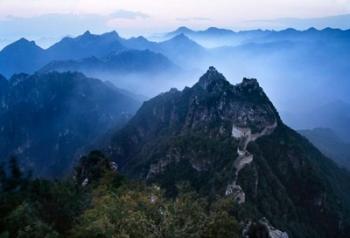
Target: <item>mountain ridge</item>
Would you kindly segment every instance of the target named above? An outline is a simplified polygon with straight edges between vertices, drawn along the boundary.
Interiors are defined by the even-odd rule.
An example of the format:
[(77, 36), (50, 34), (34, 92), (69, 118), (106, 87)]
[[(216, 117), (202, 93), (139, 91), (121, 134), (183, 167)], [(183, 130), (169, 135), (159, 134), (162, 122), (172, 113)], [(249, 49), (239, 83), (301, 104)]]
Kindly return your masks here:
[(63, 71), (78, 71), (89, 75), (89, 72), (114, 73), (122, 73), (139, 74), (144, 73), (155, 74), (163, 72), (163, 70), (170, 70), (177, 71), (178, 66), (173, 63), (165, 56), (159, 53), (155, 53), (149, 50), (126, 50), (109, 55), (103, 58), (92, 57), (80, 59), (80, 60), (53, 61), (41, 68), (38, 72)]
[(255, 79), (245, 79), (239, 84), (233, 86), (211, 66), (195, 85), (182, 91), (173, 89), (146, 102), (124, 128), (114, 134), (106, 150), (121, 171), (131, 177), (158, 184), (167, 192), (169, 197), (177, 194), (177, 183), (188, 182), (193, 189), (203, 195), (211, 197), (229, 196), (247, 215), (240, 217), (246, 222), (262, 219), (263, 216), (276, 228), (287, 232), (290, 237), (332, 237), (343, 232), (338, 226), (338, 222), (345, 222), (348, 212), (349, 196), (343, 193), (350, 188), (345, 182), (350, 175), (339, 169), (332, 161), (325, 157), (303, 137), (283, 124), (275, 108)]
[(80, 73), (54, 73), (28, 75), (24, 74), (13, 75), (7, 82), (7, 86), (5, 90), (0, 89), (0, 122), (1, 126), (0, 133), (0, 151), (1, 163), (11, 156), (16, 156), (23, 167), (27, 170), (32, 170), (34, 176), (45, 177), (61, 177), (69, 173), (74, 165), (76, 156), (84, 151), (84, 147), (88, 146), (109, 130), (123, 125), (139, 106), (139, 102), (135, 98), (128, 95), (124, 91), (120, 91), (116, 87), (112, 87), (97, 79), (89, 78)]
[[(113, 54), (127, 50), (140, 49), (145, 50), (147, 49), (152, 50), (150, 46), (155, 47), (157, 53), (162, 53), (161, 50), (157, 50), (157, 43), (151, 42), (143, 38), (122, 39), (116, 31), (109, 32), (99, 35), (87, 31), (84, 33), (76, 37), (66, 37), (46, 49), (43, 49), (36, 45), (34, 41), (29, 41), (23, 38), (7, 46), (0, 51), (0, 72), (8, 77), (15, 73), (33, 73), (52, 61), (63, 60), (77, 60), (90, 57), (102, 58), (107, 56)], [(18, 55), (18, 52), (23, 52), (23, 55)], [(34, 59), (34, 64), (28, 62), (33, 61)]]

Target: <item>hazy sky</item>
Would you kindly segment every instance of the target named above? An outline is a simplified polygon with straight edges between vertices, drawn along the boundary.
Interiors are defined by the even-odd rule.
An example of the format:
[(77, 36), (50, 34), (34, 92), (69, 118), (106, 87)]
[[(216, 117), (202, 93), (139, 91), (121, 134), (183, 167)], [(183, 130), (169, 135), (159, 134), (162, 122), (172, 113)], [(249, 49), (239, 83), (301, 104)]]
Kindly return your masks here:
[[(171, 24), (175, 24), (178, 18), (187, 19), (194, 18), (209, 18), (217, 24), (224, 25), (230, 25), (238, 21), (243, 20), (289, 17), (308, 18), (342, 14), (350, 12), (350, 0), (215, 0), (211, 1), (207, 0), (111, 0), (0, 0), (0, 14), (3, 18), (8, 15), (19, 16), (31, 16), (52, 13), (94, 14), (106, 15), (121, 9), (131, 11), (141, 12), (152, 17), (156, 21), (151, 21), (162, 25)], [(165, 20), (161, 23), (159, 20)]]
[[(71, 12), (71, 11), (87, 13), (107, 13), (114, 9), (118, 9), (122, 8), (126, 9), (150, 12), (154, 9), (158, 14), (167, 12), (176, 17), (180, 14), (188, 14), (192, 16), (193, 12), (201, 14), (205, 13), (210, 14), (215, 13), (208, 8), (211, 8), (215, 11), (230, 12), (236, 7), (245, 10), (249, 10), (253, 14), (261, 14), (268, 12), (277, 12), (268, 10), (270, 6), (283, 13), (291, 12), (298, 13), (304, 12), (305, 13), (311, 14), (310, 9), (318, 10), (318, 12), (313, 11), (313, 14), (322, 14), (331, 12), (334, 13), (341, 13), (344, 7), (348, 7), (349, 1), (345, 0), (271, 0), (258, 1), (246, 0), (245, 1), (231, 0), (202, 1), (198, 0), (113, 0), (26, 0), (1, 0), (2, 6), (1, 10), (9, 11), (12, 14), (28, 14), (28, 10), (31, 10), (31, 13), (44, 13), (61, 11), (64, 12)], [(255, 6), (260, 11), (253, 11)]]
[(209, 26), (226, 27), (233, 29), (255, 28), (260, 27), (262, 20), (285, 18), (315, 18), (350, 13), (350, 0), (214, 0), (210, 1), (196, 0), (0, 0), (0, 43), (20, 36), (24, 36), (44, 42), (59, 37), (63, 34), (77, 34), (88, 28), (94, 32), (101, 32), (115, 29), (123, 35), (130, 35), (143, 34), (166, 31), (182, 25), (198, 28), (204, 28)]

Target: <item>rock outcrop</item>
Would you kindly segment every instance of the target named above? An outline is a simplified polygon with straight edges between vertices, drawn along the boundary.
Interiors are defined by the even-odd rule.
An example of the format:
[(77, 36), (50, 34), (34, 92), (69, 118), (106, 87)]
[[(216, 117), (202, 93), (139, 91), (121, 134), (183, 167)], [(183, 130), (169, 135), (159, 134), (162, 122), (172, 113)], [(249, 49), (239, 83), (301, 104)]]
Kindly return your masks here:
[[(263, 216), (269, 220), (270, 236), (313, 237), (332, 237), (342, 231), (339, 225), (346, 213), (344, 204), (348, 201), (348, 196), (338, 191), (347, 191), (347, 176), (300, 135), (283, 124), (277, 111), (255, 79), (245, 79), (237, 85), (232, 85), (214, 67), (210, 67), (196, 84), (181, 91), (173, 89), (146, 102), (124, 128), (114, 135), (106, 151), (118, 165), (121, 172), (129, 176), (157, 184), (165, 190), (168, 196), (176, 196), (180, 184), (187, 183), (200, 194), (212, 198), (219, 196), (226, 196), (237, 205), (243, 223), (250, 221), (259, 221)], [(333, 176), (341, 173), (345, 176)], [(339, 190), (339, 186), (345, 186)]]

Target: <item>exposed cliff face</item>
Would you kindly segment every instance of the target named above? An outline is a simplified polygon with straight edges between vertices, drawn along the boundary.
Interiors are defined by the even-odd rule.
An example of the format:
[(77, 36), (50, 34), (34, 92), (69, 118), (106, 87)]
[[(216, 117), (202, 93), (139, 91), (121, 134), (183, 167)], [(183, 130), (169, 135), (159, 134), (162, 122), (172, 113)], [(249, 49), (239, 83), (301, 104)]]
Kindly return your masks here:
[(266, 218), (261, 218), (260, 220), (256, 222), (252, 222), (250, 221), (243, 230), (242, 235), (243, 238), (259, 237), (280, 238), (289, 238), (288, 234), (285, 232), (279, 230), (272, 226)]
[(115, 162), (111, 161), (107, 158), (99, 151), (91, 151), (87, 156), (83, 156), (79, 161), (79, 162), (75, 168), (74, 175), (75, 182), (80, 185), (84, 187), (89, 184), (98, 182), (106, 173), (111, 173), (116, 174), (118, 168)]
[(212, 66), (194, 86), (180, 91), (173, 89), (146, 102), (125, 128), (115, 134), (107, 151), (123, 172), (131, 176), (160, 184), (171, 195), (177, 194), (176, 184), (186, 181), (200, 193), (210, 197), (221, 196), (231, 196), (233, 201), (240, 204), (242, 221), (248, 222), (266, 217), (273, 227), (285, 231), (292, 237), (330, 237), (340, 233), (343, 228), (338, 225), (343, 224), (345, 215), (344, 205), (350, 197), (339, 191), (349, 191), (346, 181), (349, 177), (303, 138), (283, 124), (276, 110), (255, 79), (243, 79), (243, 83), (233, 86)]
[[(269, 133), (265, 130), (272, 126), (276, 127), (280, 120), (278, 114), (255, 79), (244, 79), (242, 83), (235, 86), (231, 85), (215, 68), (211, 67), (192, 88), (186, 88), (181, 92), (175, 89), (171, 90), (167, 93), (162, 94), (149, 101), (144, 103), (138, 114), (126, 128), (116, 135), (114, 139), (117, 147), (111, 146), (110, 152), (123, 167), (123, 163), (129, 163), (127, 156), (132, 156), (136, 151), (133, 149), (129, 151), (126, 147), (118, 148), (120, 139), (126, 142), (132, 147), (142, 146), (156, 136), (165, 137), (192, 135), (204, 136), (203, 139), (211, 139), (215, 140), (224, 139), (229, 139), (235, 145), (231, 148), (236, 148), (242, 138), (239, 137), (244, 137), (245, 141), (242, 146), (246, 147), (250, 141), (256, 140), (260, 134)], [(209, 160), (198, 163), (191, 161), (192, 167), (198, 170), (205, 170), (205, 164), (213, 162)], [(235, 138), (235, 130), (247, 134)], [(174, 157), (180, 151), (176, 150), (170, 153)], [(131, 135), (133, 138), (126, 138)], [(164, 166), (164, 159), (161, 164)], [(233, 157), (237, 153), (232, 153)]]

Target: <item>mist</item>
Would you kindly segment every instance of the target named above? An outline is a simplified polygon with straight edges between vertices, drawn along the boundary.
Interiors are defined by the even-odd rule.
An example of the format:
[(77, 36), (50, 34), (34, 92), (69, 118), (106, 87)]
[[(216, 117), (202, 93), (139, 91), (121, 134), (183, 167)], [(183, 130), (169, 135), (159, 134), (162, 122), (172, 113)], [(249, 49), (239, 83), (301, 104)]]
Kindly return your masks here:
[[(295, 129), (311, 129), (315, 127), (330, 127), (345, 140), (350, 140), (350, 129), (345, 122), (349, 119), (348, 108), (350, 97), (348, 93), (350, 69), (350, 48), (348, 44), (350, 37), (350, 31), (327, 28), (321, 31), (313, 28), (303, 31), (288, 29), (280, 31), (256, 30), (235, 32), (231, 30), (210, 27), (203, 31), (195, 31), (185, 27), (181, 27), (175, 31), (160, 35), (157, 42), (143, 37), (124, 39), (114, 32), (98, 35), (87, 32), (75, 38), (65, 38), (44, 50), (33, 43), (23, 40), (7, 47), (0, 53), (0, 62), (4, 54), (4, 67), (0, 72), (7, 76), (20, 72), (31, 73), (64, 72), (68, 71), (81, 72), (88, 76), (112, 83), (118, 88), (131, 92), (142, 101), (174, 88), (181, 89), (193, 85), (209, 66), (215, 66), (233, 84), (239, 83), (244, 77), (257, 79), (260, 85), (277, 108), (285, 123)], [(18, 47), (23, 52), (30, 52), (19, 56), (15, 54), (15, 60), (9, 60), (12, 56), (12, 51), (18, 51)], [(343, 105), (336, 108), (332, 105)], [(14, 62), (24, 62), (19, 64)]]

